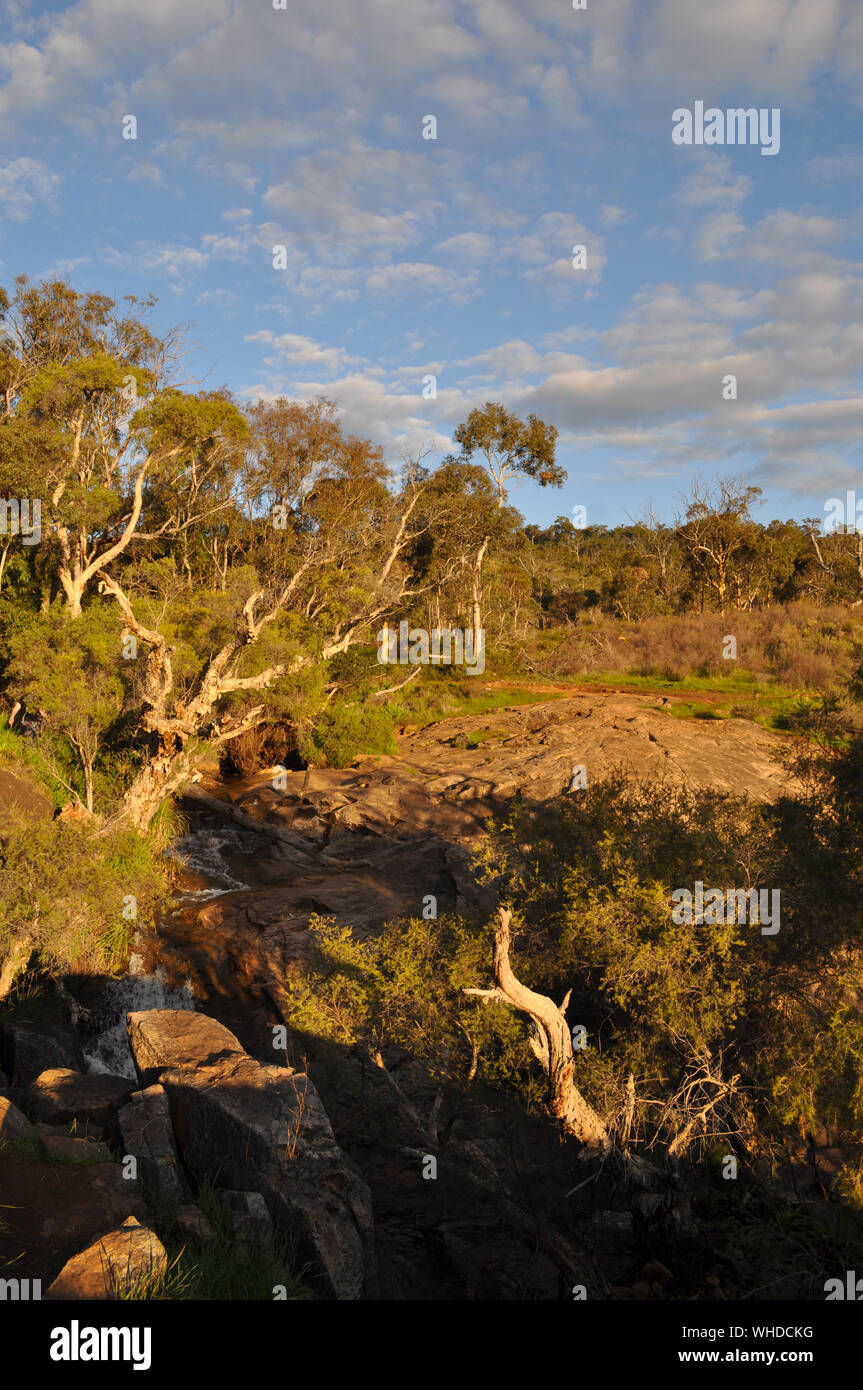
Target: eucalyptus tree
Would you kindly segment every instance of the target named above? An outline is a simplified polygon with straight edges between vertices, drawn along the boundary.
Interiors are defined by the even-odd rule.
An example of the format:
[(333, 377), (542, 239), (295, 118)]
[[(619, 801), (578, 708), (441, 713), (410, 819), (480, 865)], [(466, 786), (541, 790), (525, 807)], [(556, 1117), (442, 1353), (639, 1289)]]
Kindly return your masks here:
[(282, 399), (252, 408), (247, 485), (248, 531), (246, 553), (231, 566), (224, 590), (167, 596), (133, 590), (105, 571), (101, 591), (118, 605), (126, 630), (139, 645), (139, 728), (144, 751), (141, 764), (123, 799), (119, 817), (145, 828), (161, 801), (182, 787), (203, 745), (213, 749), (278, 715), (289, 723), (303, 697), (300, 679), (318, 680), (332, 658), (369, 639), (378, 624), (412, 605), (433, 583), (416, 562), (419, 538), (435, 529), (451, 510), (452, 495), (435, 488), (425, 470), (412, 468), (395, 488), (378, 446), (343, 433), (328, 403), (299, 404)]
[(118, 311), (116, 302), (103, 294), (81, 294), (60, 280), (36, 285), (18, 276), (14, 297), (0, 297), (0, 386), (4, 405), (0, 423), (0, 490), (15, 489), (38, 504), (43, 542), (50, 550), (55, 579), (72, 617), (80, 616), (84, 598), (104, 571), (125, 555), (132, 541), (150, 530), (144, 522), (148, 499), (157, 503), (157, 533), (182, 536), (206, 515), (214, 502), (200, 476), (211, 477), (216, 460), (248, 430), (243, 416), (229, 400), (185, 393), (169, 382), (176, 359), (177, 336), (156, 337), (141, 318), (155, 302), (127, 296), (128, 311)]
[[(453, 438), (461, 447), (460, 462), (471, 463), (476, 455), (480, 456), (496, 490), (498, 511), (503, 512), (507, 494), (507, 484), (526, 477), (538, 482), (542, 486), (562, 487), (567, 473), (556, 461), (555, 455), (558, 430), (531, 413), (524, 422), (498, 402), (486, 402), (484, 406), (471, 411), (467, 419), (454, 430)], [(471, 579), (472, 599), (472, 624), (476, 643), (482, 623), (482, 590), (484, 561), (493, 537), (493, 529), (489, 526), (485, 531), (474, 554)]]

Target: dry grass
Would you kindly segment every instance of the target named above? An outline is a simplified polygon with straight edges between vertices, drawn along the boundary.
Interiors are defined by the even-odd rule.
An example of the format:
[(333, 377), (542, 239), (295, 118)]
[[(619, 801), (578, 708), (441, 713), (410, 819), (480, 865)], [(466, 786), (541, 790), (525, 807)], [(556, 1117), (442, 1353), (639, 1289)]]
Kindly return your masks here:
[[(561, 677), (605, 671), (676, 681), (690, 677), (724, 677), (743, 671), (758, 679), (795, 689), (832, 691), (843, 685), (863, 658), (863, 616), (840, 607), (821, 607), (806, 601), (756, 611), (653, 617), (627, 624), (610, 618), (580, 624), (563, 639), (559, 630), (549, 635), (546, 659), (550, 674)], [(738, 644), (736, 661), (723, 658), (724, 640), (732, 635)]]

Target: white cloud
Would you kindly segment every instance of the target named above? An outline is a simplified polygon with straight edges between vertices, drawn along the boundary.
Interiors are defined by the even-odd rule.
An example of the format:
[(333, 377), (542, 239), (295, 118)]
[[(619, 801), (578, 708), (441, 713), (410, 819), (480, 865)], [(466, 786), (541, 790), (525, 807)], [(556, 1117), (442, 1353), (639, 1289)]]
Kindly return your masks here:
[(372, 270), (366, 278), (365, 287), (368, 293), (380, 296), (387, 296), (412, 293), (464, 303), (478, 291), (476, 277), (468, 272), (463, 274), (426, 262), (396, 262)]
[(207, 255), (218, 258), (236, 258), (244, 256), (248, 250), (248, 241), (244, 237), (215, 234), (205, 234), (202, 239), (202, 246)]
[(28, 220), (39, 206), (54, 204), (60, 185), (60, 178), (43, 162), (25, 156), (3, 161), (0, 165), (0, 206), (5, 217), (12, 221), (21, 222)]
[(356, 372), (331, 380), (297, 380), (283, 376), (274, 381), (252, 384), (244, 388), (242, 394), (250, 399), (287, 394), (292, 398), (308, 400), (322, 395), (337, 399), (344, 428), (348, 431), (384, 444), (391, 459), (431, 446), (436, 453), (449, 452), (453, 447), (453, 441), (431, 415), (431, 407), (438, 419), (461, 418), (465, 411), (465, 398), (457, 391), (440, 390), (434, 403), (423, 398), (420, 385), (411, 393), (392, 389), (370, 372)]
[(741, 251), (746, 230), (745, 221), (734, 211), (723, 211), (711, 214), (700, 223), (695, 232), (692, 244), (694, 256), (701, 262), (708, 263), (734, 256)]
[(335, 149), (315, 159), (300, 158), (289, 177), (267, 189), (263, 199), (271, 215), (282, 219), (293, 235), (322, 259), (334, 254), (351, 257), (359, 250), (387, 252), (404, 249), (416, 239), (424, 222), (432, 214), (436, 199), (430, 195), (428, 166), (419, 155), (398, 151), (389, 151), (356, 144), (345, 150)]
[(233, 309), (240, 303), (239, 296), (234, 292), (225, 288), (215, 288), (202, 292), (197, 298), (195, 303), (201, 305), (208, 305), (228, 311)]
[(599, 215), (601, 224), (605, 227), (610, 229), (620, 224), (628, 219), (628, 214), (619, 206), (612, 204), (607, 204), (602, 207)]
[(461, 264), (470, 264), (488, 260), (494, 251), (494, 240), (485, 233), (473, 232), (466, 232), (454, 235), (437, 244), (436, 249), (438, 253)]
[[(522, 264), (524, 268), (521, 273), (527, 277), (547, 282), (563, 281), (572, 289), (594, 284), (601, 278), (606, 262), (604, 237), (590, 230), (574, 217), (558, 211), (542, 214), (528, 233), (510, 239), (503, 245), (502, 254)], [(583, 245), (586, 249), (586, 267), (577, 271), (573, 265), (573, 247)], [(555, 285), (555, 292), (559, 293), (559, 286)]]
[(137, 161), (133, 164), (127, 175), (127, 179), (131, 183), (157, 188), (165, 186), (165, 180), (162, 171), (154, 161), (146, 158)]
[(204, 269), (208, 259), (205, 253), (193, 247), (178, 245), (159, 245), (148, 242), (138, 243), (134, 249), (126, 250), (112, 248), (105, 253), (105, 259), (111, 264), (123, 266), (132, 265), (167, 275), (174, 282), (172, 288), (181, 290), (183, 281), (191, 275)]
[(760, 262), (787, 269), (824, 264), (827, 250), (841, 240), (844, 231), (839, 221), (827, 217), (777, 208), (764, 216), (750, 229), (735, 212), (720, 212), (707, 217), (699, 226), (694, 237), (693, 248), (698, 259), (706, 262), (737, 257), (749, 263)]
[(289, 333), (276, 335), (267, 329), (246, 336), (246, 342), (260, 342), (272, 347), (273, 353), (264, 359), (265, 365), (272, 369), (297, 364), (314, 365), (330, 372), (339, 371), (347, 365), (356, 363), (361, 360), (350, 355), (342, 347), (326, 347), (303, 335)]
[(678, 205), (686, 209), (699, 209), (718, 204), (724, 209), (738, 208), (752, 189), (752, 180), (746, 175), (734, 173), (730, 156), (723, 154), (712, 155), (708, 153), (698, 167), (682, 179), (675, 196)]
[(813, 178), (826, 180), (859, 181), (863, 175), (863, 152), (845, 149), (836, 154), (816, 157), (810, 160), (805, 167), (805, 173)]

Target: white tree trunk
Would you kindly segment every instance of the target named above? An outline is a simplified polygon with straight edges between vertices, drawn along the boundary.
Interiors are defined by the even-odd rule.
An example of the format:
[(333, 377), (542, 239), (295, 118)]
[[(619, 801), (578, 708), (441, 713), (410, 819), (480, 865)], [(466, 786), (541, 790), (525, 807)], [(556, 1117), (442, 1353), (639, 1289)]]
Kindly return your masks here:
[(606, 1153), (610, 1151), (612, 1144), (605, 1124), (574, 1085), (574, 1060), (571, 1035), (564, 1015), (569, 995), (560, 1008), (548, 997), (532, 991), (517, 980), (512, 970), (509, 959), (511, 912), (501, 907), (498, 911), (500, 925), (495, 934), (494, 967), (496, 990), (469, 990), (465, 993), (501, 998), (532, 1018), (537, 1034), (531, 1041), (532, 1050), (543, 1065), (549, 1080), (549, 1105), (552, 1112), (562, 1124), (565, 1131), (590, 1148)]

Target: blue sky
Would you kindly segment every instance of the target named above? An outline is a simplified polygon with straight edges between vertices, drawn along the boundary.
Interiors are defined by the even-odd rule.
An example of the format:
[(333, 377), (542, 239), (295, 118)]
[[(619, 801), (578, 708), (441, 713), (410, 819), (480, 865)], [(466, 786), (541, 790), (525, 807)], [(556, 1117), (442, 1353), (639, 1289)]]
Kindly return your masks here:
[[(560, 429), (558, 456), (570, 475), (563, 490), (520, 487), (509, 498), (530, 519), (544, 524), (582, 504), (590, 522), (613, 524), (641, 514), (649, 501), (671, 518), (693, 473), (743, 473), (766, 491), (759, 518), (823, 515), (827, 499), (863, 485), (860, 461), (863, 343), (863, 0), (591, 0), (579, 11), (567, 0), (286, 0), (207, 0), (38, 4), (0, 0), (0, 278), (62, 276), (82, 290), (158, 295), (155, 326), (189, 323), (186, 374), (244, 397), (331, 395), (341, 404), (346, 427), (382, 442), (392, 462), (425, 448), (443, 457), (456, 424), (488, 398), (523, 414), (534, 411)], [(781, 146), (773, 157), (751, 146), (680, 147), (671, 142), (672, 112), (700, 100), (707, 106), (781, 109)], [(722, 379), (737, 376), (738, 400), (722, 400)], [(571, 266), (576, 243), (587, 247), (587, 268)], [(422, 139), (427, 115), (437, 118), (437, 140)], [(137, 139), (122, 139), (126, 115), (137, 119)], [(273, 269), (275, 245), (285, 245), (287, 268)], [(436, 376), (437, 399), (423, 398), (422, 381)]]

